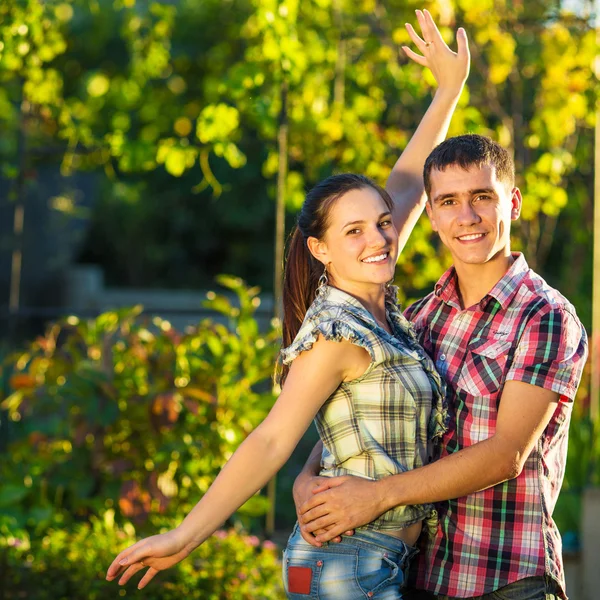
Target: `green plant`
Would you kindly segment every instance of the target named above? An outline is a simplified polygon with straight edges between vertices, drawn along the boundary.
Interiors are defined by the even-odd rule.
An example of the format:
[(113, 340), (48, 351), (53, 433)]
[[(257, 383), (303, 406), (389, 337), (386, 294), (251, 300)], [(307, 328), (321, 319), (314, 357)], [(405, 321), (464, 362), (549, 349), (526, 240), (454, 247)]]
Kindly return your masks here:
[[(114, 511), (107, 511), (102, 519), (92, 517), (89, 522), (76, 525), (70, 529), (51, 529), (42, 537), (30, 542), (25, 538), (13, 537), (11, 546), (0, 544), (0, 563), (4, 566), (3, 581), (0, 585), (0, 598), (8, 600), (25, 597), (40, 600), (112, 600), (117, 597), (130, 597), (136, 595), (138, 576), (122, 589), (114, 582), (105, 581), (106, 569), (118, 552), (135, 541), (133, 528), (130, 523), (121, 528), (114, 524)], [(234, 530), (217, 532), (187, 559), (173, 568), (160, 574), (143, 592), (144, 600), (177, 600), (181, 598), (203, 600), (246, 600), (283, 598), (278, 552), (274, 544)]]
[[(10, 359), (12, 393), (1, 404), (8, 410), (14, 437), (7, 448), (12, 461), (0, 461), (0, 511), (39, 536), (51, 524), (62, 526), (74, 518), (80, 521), (114, 507), (118, 523), (128, 519), (143, 527), (149, 519), (152, 529), (174, 518), (181, 518), (198, 500), (241, 441), (263, 419), (273, 402), (270, 378), (277, 350), (277, 330), (260, 333), (254, 314), (260, 302), (257, 288), (248, 288), (240, 279), (223, 275), (217, 280), (238, 298), (233, 304), (226, 296), (210, 293), (206, 305), (221, 315), (220, 321), (207, 319), (183, 333), (177, 333), (167, 321), (156, 317), (151, 322), (140, 316), (141, 307), (106, 313), (89, 322), (72, 317), (53, 325), (24, 352)], [(264, 514), (268, 507), (268, 499), (255, 495), (237, 514), (249, 519)]]

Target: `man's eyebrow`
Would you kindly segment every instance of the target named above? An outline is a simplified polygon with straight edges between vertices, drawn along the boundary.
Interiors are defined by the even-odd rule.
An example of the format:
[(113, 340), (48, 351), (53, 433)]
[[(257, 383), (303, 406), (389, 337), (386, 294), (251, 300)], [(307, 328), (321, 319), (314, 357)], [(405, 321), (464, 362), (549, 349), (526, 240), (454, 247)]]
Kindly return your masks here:
[[(471, 196), (484, 193), (496, 196), (497, 194), (493, 188), (476, 188), (465, 191), (465, 193)], [(437, 196), (433, 199), (433, 203), (439, 203), (445, 200), (445, 199), (455, 197), (462, 194), (454, 192), (443, 194)]]
[[(354, 225), (362, 224), (366, 221), (362, 220), (358, 220), (354, 221), (348, 222), (342, 226), (342, 230), (349, 226)], [(386, 216), (391, 216), (391, 211), (387, 211), (379, 215), (378, 220)]]

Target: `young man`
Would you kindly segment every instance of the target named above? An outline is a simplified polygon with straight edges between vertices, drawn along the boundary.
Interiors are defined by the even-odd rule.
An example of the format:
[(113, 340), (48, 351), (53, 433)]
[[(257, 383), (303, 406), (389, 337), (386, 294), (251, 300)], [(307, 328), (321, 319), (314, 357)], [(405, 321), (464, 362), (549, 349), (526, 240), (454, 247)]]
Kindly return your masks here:
[(475, 134), (447, 139), (434, 150), (425, 163), (424, 176), (428, 202), (426, 208), (433, 227), (452, 254), (454, 265), (440, 278), (433, 292), (405, 311), (446, 382), (451, 417), (440, 460), (418, 469), (376, 481), (350, 477), (328, 479), (318, 478), (320, 452), (317, 446), (293, 490), (305, 539), (318, 545), (368, 522), (394, 506), (438, 502), (439, 525), (435, 538), (424, 541), (415, 586), (441, 597), (533, 599), (566, 598), (560, 536), (551, 516), (564, 475), (571, 408), (587, 353), (587, 336), (571, 304), (528, 267), (522, 254), (510, 252), (510, 224), (520, 216), (522, 192), (514, 185), (514, 165), (508, 152), (490, 139)]

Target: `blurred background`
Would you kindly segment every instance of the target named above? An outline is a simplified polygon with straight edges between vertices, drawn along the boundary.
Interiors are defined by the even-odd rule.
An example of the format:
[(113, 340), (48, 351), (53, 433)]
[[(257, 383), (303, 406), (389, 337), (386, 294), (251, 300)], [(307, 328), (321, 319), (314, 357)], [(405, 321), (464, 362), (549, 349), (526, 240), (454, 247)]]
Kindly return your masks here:
[[(136, 585), (120, 590), (102, 580), (113, 555), (137, 536), (173, 526), (201, 496), (225, 461), (268, 410), (274, 399), (271, 376), (278, 349), (278, 303), (283, 245), (308, 187), (334, 172), (359, 171), (383, 184), (435, 92), (431, 73), (408, 61), (399, 47), (410, 42), (403, 23), (416, 23), (415, 8), (429, 8), (453, 48), (456, 27), (465, 26), (471, 42), (471, 74), (452, 122), (450, 135), (473, 132), (489, 135), (512, 151), (524, 199), (521, 219), (513, 227), (513, 248), (524, 252), (531, 267), (571, 299), (594, 342), (600, 325), (600, 293), (592, 303), (595, 239), (597, 273), (600, 269), (600, 233), (594, 236), (594, 175), (598, 53), (597, 9), (592, 1), (516, 0), (170, 0), (3, 0), (0, 6), (0, 570), (0, 599), (112, 598), (134, 594)], [(277, 549), (295, 522), (290, 486), (316, 438), (311, 430), (270, 489), (252, 499), (195, 556), (144, 592), (147, 598), (282, 598)], [(555, 517), (563, 533), (570, 597), (583, 600), (599, 585), (592, 560), (600, 551), (600, 524), (598, 406), (599, 354), (587, 366), (574, 408), (567, 473)], [(423, 217), (400, 258), (396, 278), (403, 305), (429, 292), (450, 261)]]

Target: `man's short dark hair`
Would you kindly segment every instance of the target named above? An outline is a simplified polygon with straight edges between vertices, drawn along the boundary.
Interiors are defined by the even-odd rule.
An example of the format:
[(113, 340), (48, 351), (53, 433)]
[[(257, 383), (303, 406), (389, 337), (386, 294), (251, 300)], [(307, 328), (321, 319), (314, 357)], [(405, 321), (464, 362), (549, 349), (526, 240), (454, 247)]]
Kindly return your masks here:
[(513, 159), (508, 151), (496, 142), (487, 137), (475, 134), (466, 134), (460, 136), (452, 137), (439, 144), (430, 154), (425, 162), (423, 174), (426, 193), (430, 198), (431, 186), (430, 176), (433, 169), (443, 171), (449, 166), (455, 165), (467, 170), (473, 166), (480, 167), (484, 165), (491, 165), (495, 170), (496, 178), (507, 185), (512, 189), (515, 179)]

